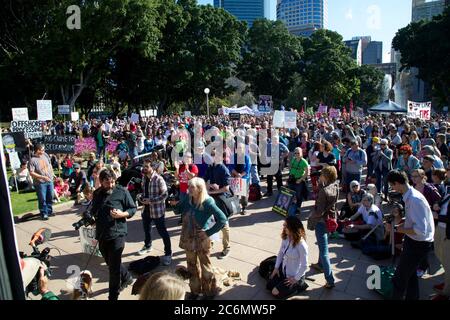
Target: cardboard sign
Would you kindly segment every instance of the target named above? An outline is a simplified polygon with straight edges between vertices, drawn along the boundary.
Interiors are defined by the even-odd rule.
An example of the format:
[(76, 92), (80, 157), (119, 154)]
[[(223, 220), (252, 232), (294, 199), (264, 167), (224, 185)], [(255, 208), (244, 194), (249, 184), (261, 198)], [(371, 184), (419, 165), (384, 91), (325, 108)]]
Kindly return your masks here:
[(230, 188), (236, 196), (248, 196), (247, 181), (246, 179), (238, 178), (231, 178), (229, 182), (230, 186)]
[(297, 127), (297, 113), (295, 110), (294, 112), (288, 111), (290, 112), (285, 111), (284, 114), (284, 127), (287, 129), (292, 129)]
[(279, 193), (275, 203), (272, 209), (275, 212), (284, 216), (288, 216), (289, 207), (290, 207), (295, 196), (295, 191), (289, 189), (285, 187), (282, 187)]
[(66, 115), (70, 114), (70, 105), (59, 105), (57, 106), (58, 110), (58, 114), (62, 115)]
[(2, 136), (3, 145), (7, 153), (18, 152), (22, 152), (27, 150), (27, 148), (25, 140), (25, 136), (23, 132), (9, 132), (7, 133), (3, 133)]
[(80, 240), (82, 251), (83, 253), (92, 254), (92, 253), (98, 257), (102, 257), (101, 253), (99, 249), (98, 242), (95, 238), (95, 235), (96, 231), (95, 227), (86, 227), (82, 226), (79, 230), (80, 236)]
[(411, 118), (419, 118), (423, 120), (430, 120), (431, 116), (431, 102), (421, 103), (414, 102), (412, 101), (408, 101), (408, 111), (407, 116)]
[(9, 154), (9, 158), (12, 170), (16, 170), (20, 169), (21, 165), (21, 162), (18, 156), (18, 153), (16, 152), (10, 152)]
[(12, 108), (12, 116), (14, 121), (28, 121), (29, 119), (28, 112), (28, 108)]
[(45, 121), (49, 120), (53, 120), (52, 109), (52, 100), (37, 100), (37, 106), (38, 120)]
[(76, 136), (72, 135), (61, 136), (57, 135), (45, 135), (44, 138), (45, 151), (50, 154), (56, 154), (60, 153), (67, 154), (75, 154), (75, 142), (77, 138)]
[(38, 120), (32, 120), (28, 121), (12, 121), (11, 124), (11, 131), (14, 132), (24, 132), (25, 138), (31, 139), (40, 138), (42, 137), (42, 122)]
[(79, 119), (79, 113), (77, 112), (71, 112), (71, 121), (78, 121)]
[(235, 121), (240, 121), (240, 118), (241, 114), (239, 113), (231, 113), (229, 114), (230, 120)]

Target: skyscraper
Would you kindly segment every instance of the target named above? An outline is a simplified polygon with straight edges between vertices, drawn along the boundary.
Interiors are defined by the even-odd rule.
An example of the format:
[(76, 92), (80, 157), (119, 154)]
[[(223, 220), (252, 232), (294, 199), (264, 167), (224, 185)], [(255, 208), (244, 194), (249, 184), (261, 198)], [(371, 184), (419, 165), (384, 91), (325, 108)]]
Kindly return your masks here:
[(358, 65), (365, 64), (363, 65), (372, 64), (381, 64), (383, 59), (382, 54), (383, 43), (379, 41), (372, 41), (370, 36), (359, 36), (357, 37), (353, 37), (352, 40), (344, 41), (347, 47), (349, 47), (352, 51), (352, 57), (357, 61)]
[(283, 22), (291, 33), (300, 36), (310, 36), (315, 30), (326, 28), (328, 17), (328, 13), (327, 0), (278, 0), (277, 5), (277, 19)]
[(442, 13), (446, 5), (448, 5), (448, 1), (444, 0), (412, 0), (412, 22), (420, 21), (424, 19), (427, 20), (431, 20), (433, 16), (438, 15)]
[(356, 60), (356, 61), (359, 66), (362, 65), (362, 40), (360, 39), (354, 39), (350, 40), (344, 41), (345, 45), (352, 50), (351, 57)]
[(214, 0), (214, 7), (222, 8), (224, 9), (236, 17), (238, 20), (247, 22), (250, 28), (256, 19), (269, 18), (269, 0)]

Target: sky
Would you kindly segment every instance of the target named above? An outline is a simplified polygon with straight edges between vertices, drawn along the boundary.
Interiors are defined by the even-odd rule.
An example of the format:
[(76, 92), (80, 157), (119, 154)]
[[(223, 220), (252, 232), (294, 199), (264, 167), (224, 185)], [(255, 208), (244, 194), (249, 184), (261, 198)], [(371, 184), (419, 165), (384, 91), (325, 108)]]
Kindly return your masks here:
[[(355, 36), (371, 36), (373, 41), (383, 41), (383, 63), (390, 62), (390, 49), (392, 40), (397, 30), (408, 25), (411, 21), (412, 9), (412, 0), (328, 0), (328, 24), (327, 29), (333, 30), (341, 34), (345, 40), (349, 40)], [(271, 20), (276, 20), (276, 6), (277, 0), (270, 0), (270, 12), (269, 16)], [(198, 4), (213, 4), (213, 0), (198, 0)]]

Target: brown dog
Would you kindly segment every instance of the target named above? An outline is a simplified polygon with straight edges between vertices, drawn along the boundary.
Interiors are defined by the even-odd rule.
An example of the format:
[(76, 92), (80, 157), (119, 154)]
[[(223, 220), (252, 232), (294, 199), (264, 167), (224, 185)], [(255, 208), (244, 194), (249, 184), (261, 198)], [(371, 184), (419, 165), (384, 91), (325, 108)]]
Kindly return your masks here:
[(89, 300), (92, 293), (92, 275), (90, 271), (84, 271), (80, 273), (80, 284), (79, 288), (74, 289), (72, 297), (73, 300)]

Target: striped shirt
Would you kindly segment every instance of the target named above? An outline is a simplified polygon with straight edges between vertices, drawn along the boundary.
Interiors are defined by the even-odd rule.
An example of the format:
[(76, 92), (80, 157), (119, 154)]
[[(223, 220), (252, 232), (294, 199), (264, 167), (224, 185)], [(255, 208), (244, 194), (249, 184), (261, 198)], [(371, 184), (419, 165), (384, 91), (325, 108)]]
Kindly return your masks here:
[(150, 178), (146, 177), (143, 180), (144, 198), (148, 198), (150, 200), (150, 204), (144, 206), (144, 212), (148, 211), (151, 219), (157, 219), (163, 217), (165, 213), (166, 208), (165, 201), (168, 196), (168, 192), (166, 183), (162, 176), (154, 172)]

